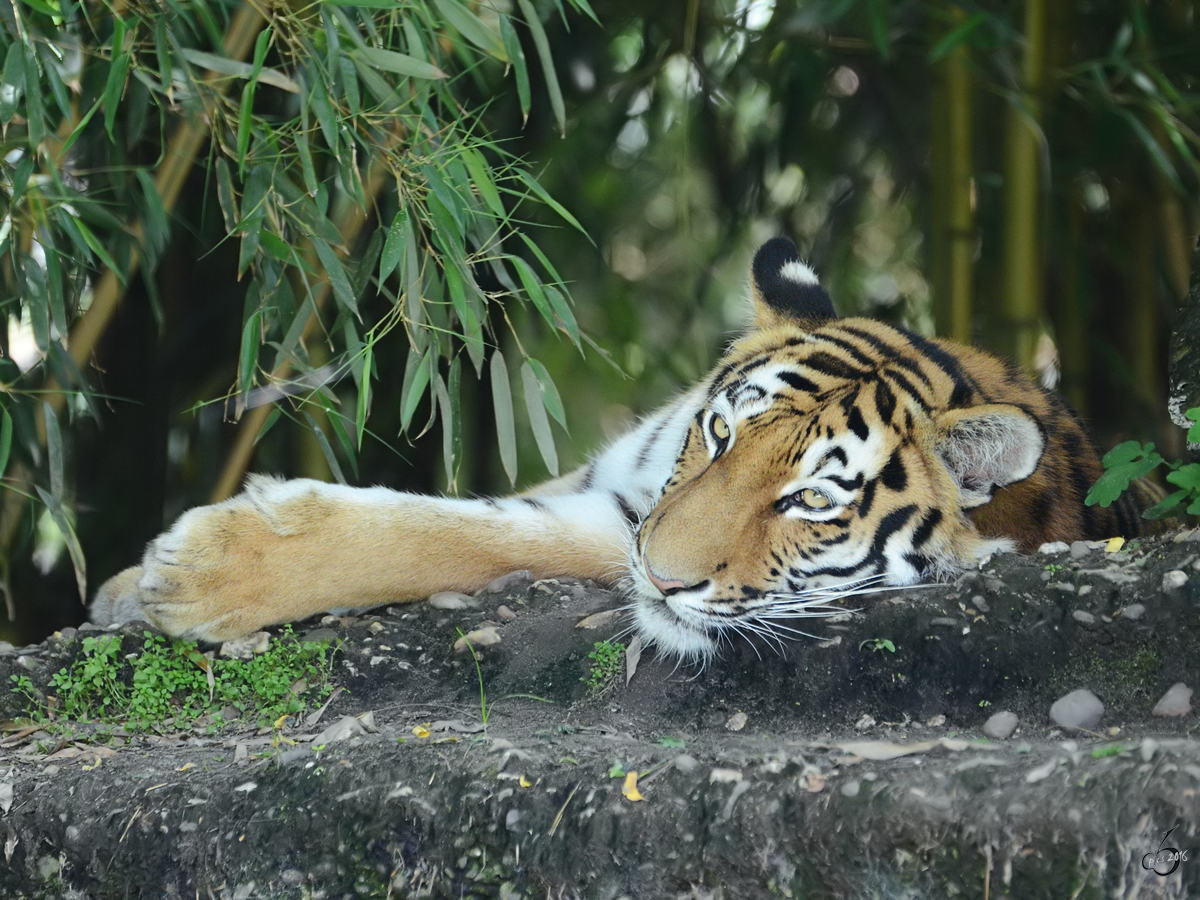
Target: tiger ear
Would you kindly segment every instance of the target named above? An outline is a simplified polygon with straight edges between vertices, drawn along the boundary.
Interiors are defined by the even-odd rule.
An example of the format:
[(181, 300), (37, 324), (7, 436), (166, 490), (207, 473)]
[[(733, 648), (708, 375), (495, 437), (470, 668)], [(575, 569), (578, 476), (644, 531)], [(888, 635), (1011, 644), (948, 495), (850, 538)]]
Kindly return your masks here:
[(800, 325), (806, 328), (814, 327), (837, 317), (830, 299), (820, 284), (814, 271), (800, 260), (796, 246), (787, 238), (774, 238), (762, 245), (755, 255), (752, 266), (753, 299), (756, 326), (761, 329), (784, 324)]
[(1027, 478), (1037, 467), (1045, 447), (1045, 439), (1039, 426), (1030, 416), (1016, 406), (1004, 404), (993, 404), (946, 411), (937, 420), (936, 451), (959, 488), (962, 508), (966, 509), (982, 505), (990, 501), (996, 489)]

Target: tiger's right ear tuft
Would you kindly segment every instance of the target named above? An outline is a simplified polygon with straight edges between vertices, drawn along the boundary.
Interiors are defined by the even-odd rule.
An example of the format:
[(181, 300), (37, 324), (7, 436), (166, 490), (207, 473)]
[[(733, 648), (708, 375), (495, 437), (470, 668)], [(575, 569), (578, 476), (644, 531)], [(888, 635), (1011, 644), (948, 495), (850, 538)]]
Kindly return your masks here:
[(783, 324), (797, 324), (807, 328), (818, 326), (828, 320), (837, 318), (830, 297), (821, 286), (814, 271), (800, 259), (796, 246), (787, 238), (774, 238), (763, 244), (755, 255), (752, 267), (752, 277), (756, 325), (761, 329)]

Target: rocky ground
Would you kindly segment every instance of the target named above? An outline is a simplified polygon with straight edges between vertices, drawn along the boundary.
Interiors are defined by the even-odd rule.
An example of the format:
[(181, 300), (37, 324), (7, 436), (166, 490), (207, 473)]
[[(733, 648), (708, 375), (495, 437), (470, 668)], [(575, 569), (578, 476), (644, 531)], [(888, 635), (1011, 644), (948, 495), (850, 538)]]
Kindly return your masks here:
[[(293, 717), (272, 728), (181, 723), (100, 740), (91, 726), (28, 721), (24, 696), (4, 690), (0, 705), (6, 736), (0, 742), (0, 895), (7, 897), (167, 897), (908, 898), (1179, 898), (1200, 896), (1200, 750), (1189, 688), (1200, 685), (1200, 530), (1124, 546), (1063, 545), (1031, 557), (1003, 556), (951, 584), (863, 597), (856, 613), (809, 623), (814, 636), (783, 644), (735, 642), (703, 669), (644, 654), (606, 673), (595, 671), (588, 653), (626, 628), (616, 595), (585, 583), (513, 577), (483, 593), (301, 624), (296, 632), (340, 646), (332, 672), (340, 690), (319, 716)], [(0, 683), (24, 675), (45, 695), (49, 677), (78, 654), (85, 631), (19, 650), (0, 646)], [(140, 646), (142, 628), (127, 628), (129, 647)], [(480, 668), (460, 641), (470, 632)]]

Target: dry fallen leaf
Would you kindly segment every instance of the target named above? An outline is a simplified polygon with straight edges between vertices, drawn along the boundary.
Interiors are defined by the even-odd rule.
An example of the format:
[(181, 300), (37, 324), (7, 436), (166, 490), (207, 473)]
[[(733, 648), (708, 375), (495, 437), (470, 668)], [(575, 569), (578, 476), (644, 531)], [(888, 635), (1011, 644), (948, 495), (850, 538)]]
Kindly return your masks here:
[(630, 801), (642, 801), (645, 799), (639, 791), (637, 786), (638, 774), (636, 771), (631, 771), (626, 774), (622, 790), (623, 795)]
[(419, 738), (427, 738), (431, 735), (430, 729), (422, 725), (416, 725), (411, 730), (414, 735)]
[(533, 782), (528, 779), (523, 773), (518, 780), (519, 785), (523, 788), (528, 788), (532, 786)]
[(625, 658), (626, 686), (628, 686), (636, 671), (644, 646), (639, 636), (635, 636), (630, 641), (625, 650)]
[(4, 782), (0, 784), (0, 813), (7, 814), (13, 804), (14, 786), (12, 782)]
[(1126, 540), (1122, 537), (1115, 537), (1107, 541), (1105, 548), (1105, 553), (1117, 553), (1123, 546)]

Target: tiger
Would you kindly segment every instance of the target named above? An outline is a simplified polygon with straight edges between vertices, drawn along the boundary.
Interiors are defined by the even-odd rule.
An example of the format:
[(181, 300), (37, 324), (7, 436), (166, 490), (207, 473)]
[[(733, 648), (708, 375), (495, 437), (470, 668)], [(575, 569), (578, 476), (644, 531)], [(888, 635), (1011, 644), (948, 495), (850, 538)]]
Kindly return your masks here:
[(1126, 496), (1105, 509), (1084, 504), (1089, 488), (1104, 471), (1095, 448), (1076, 414), (1055, 394), (1038, 386), (1014, 365), (984, 351), (865, 317), (838, 318), (829, 295), (789, 239), (776, 237), (759, 247), (750, 265), (750, 325), (702, 381), (643, 419), (575, 471), (512, 497), (452, 498), (255, 475), (233, 499), (190, 510), (147, 547), (141, 563), (111, 578), (98, 590), (89, 614), (97, 625), (140, 619), (181, 638), (217, 643), (340, 607), (367, 607), (422, 599), (443, 591), (476, 592), (504, 573), (526, 569), (538, 578), (572, 576), (622, 588), (631, 600), (633, 628), (645, 644), (681, 659), (708, 659), (734, 634), (758, 631), (773, 620), (834, 613), (848, 596), (953, 577), (999, 551), (1033, 551), (1043, 543), (1139, 534), (1138, 506)]

